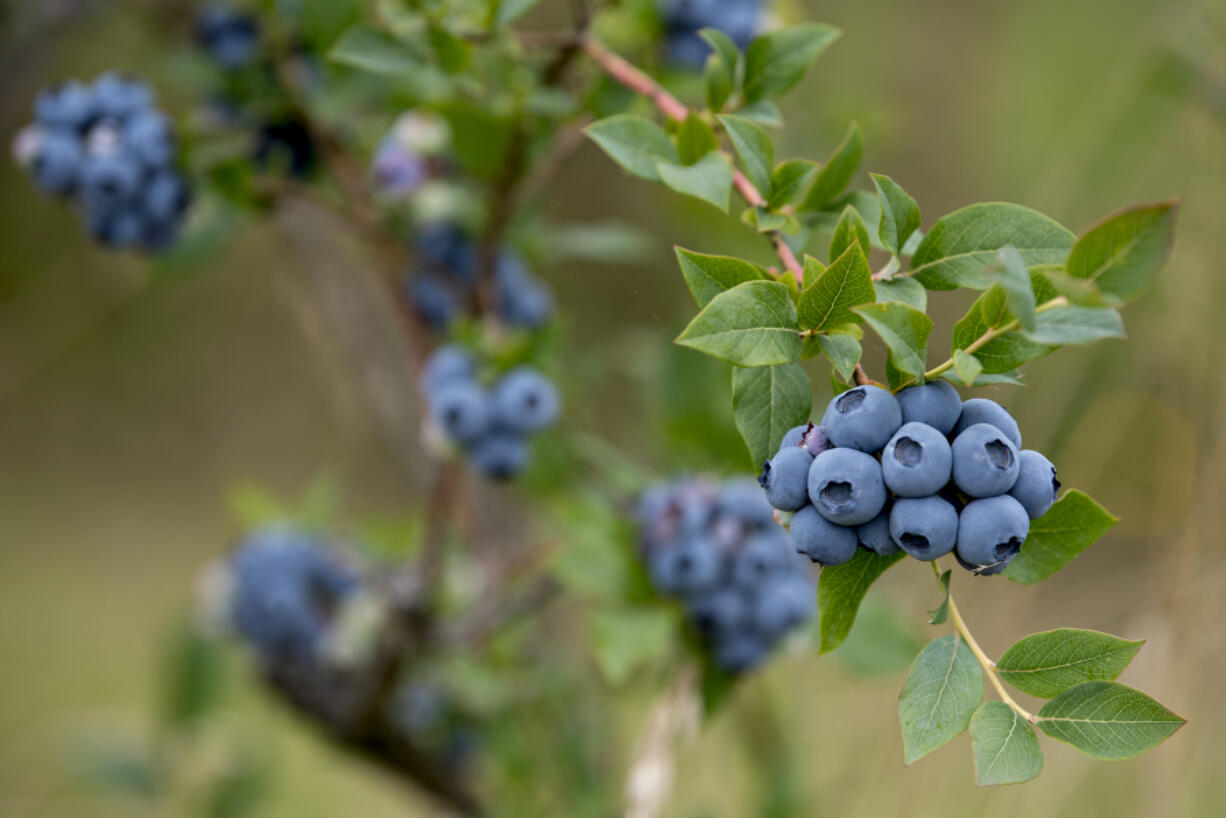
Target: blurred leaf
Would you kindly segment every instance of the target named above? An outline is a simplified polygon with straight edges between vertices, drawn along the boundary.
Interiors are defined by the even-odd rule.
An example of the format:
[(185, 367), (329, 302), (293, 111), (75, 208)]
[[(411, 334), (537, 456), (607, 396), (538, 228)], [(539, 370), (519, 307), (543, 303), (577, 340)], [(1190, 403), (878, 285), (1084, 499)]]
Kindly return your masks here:
[(842, 34), (838, 29), (818, 22), (785, 27), (758, 37), (752, 41), (746, 49), (743, 94), (746, 101), (751, 103), (764, 99), (779, 96), (797, 84), (820, 54)]
[(708, 202), (723, 212), (728, 212), (733, 179), (732, 169), (727, 159), (720, 152), (712, 152), (692, 165), (685, 167), (667, 162), (658, 162), (656, 167), (658, 175), (665, 185), (677, 192)]
[(808, 421), (812, 407), (812, 385), (807, 375), (798, 363), (789, 363), (775, 366), (745, 368), (734, 366), (732, 376), (732, 406), (736, 425), (745, 441), (753, 464), (758, 467), (777, 450), (784, 435), (790, 429)]
[(327, 51), (340, 35), (361, 18), (362, 0), (302, 0), (299, 4), (295, 28), (297, 35), (308, 43), (317, 51)]
[(860, 213), (853, 207), (848, 205), (843, 211), (833, 231), (829, 252), (830, 259), (835, 259), (843, 255), (847, 248), (853, 244), (859, 244), (867, 267), (867, 256), (871, 248), (867, 227)]
[(313, 530), (324, 530), (339, 517), (343, 501), (343, 493), (341, 487), (335, 479), (329, 475), (320, 473), (312, 479), (295, 505), (292, 515), (296, 523)]
[(283, 520), (292, 516), (288, 508), (284, 505), (263, 486), (250, 481), (241, 481), (227, 488), (227, 505), (231, 515), (242, 528), (253, 528), (272, 521)]
[(792, 362), (799, 358), (802, 345), (798, 331), (796, 311), (785, 285), (771, 281), (749, 281), (715, 296), (691, 322), (675, 342), (741, 366), (764, 366)]
[(877, 191), (881, 208), (881, 215), (878, 227), (878, 235), (883, 245), (896, 256), (902, 255), (903, 249), (910, 237), (921, 225), (921, 214), (917, 202), (899, 185), (889, 177), (881, 174), (870, 174)]
[(884, 302), (855, 307), (853, 311), (867, 322), (885, 342), (889, 350), (889, 360), (901, 373), (922, 379), (926, 366), (927, 340), (933, 326), (932, 321), (926, 314), (902, 302)]
[(1032, 726), (1001, 700), (984, 702), (975, 712), (970, 723), (977, 786), (988, 786), (1020, 783), (1033, 779), (1041, 772), (1043, 761), (1042, 753)]
[(796, 203), (817, 173), (818, 163), (803, 159), (792, 159), (779, 163), (773, 170), (769, 187), (770, 193), (768, 203), (771, 208), (777, 208)]
[(746, 261), (727, 256), (704, 255), (677, 247), (675, 250), (681, 270), (692, 295), (700, 307), (704, 307), (717, 295), (747, 281), (760, 280), (770, 280), (764, 269)]
[(973, 386), (979, 378), (983, 370), (983, 365), (975, 356), (962, 349), (957, 349), (952, 353), (954, 370), (965, 386)]
[(526, 13), (538, 4), (540, 0), (490, 0), (495, 11), (493, 18), (497, 25), (504, 25), (513, 21)]
[(1032, 341), (1042, 344), (1056, 345), (1073, 344), (1087, 344), (1106, 338), (1121, 338), (1125, 336), (1122, 319), (1118, 311), (1112, 308), (1099, 308), (1069, 306), (1052, 308), (1037, 315), (1034, 331), (1023, 333)]
[(205, 636), (189, 624), (182, 627), (171, 643), (164, 680), (163, 719), (165, 724), (175, 730), (191, 728), (216, 708), (221, 698), (224, 675), (224, 654), (218, 642)]
[(270, 790), (269, 770), (265, 765), (249, 760), (241, 760), (224, 771), (211, 785), (205, 812), (206, 818), (241, 818), (254, 814), (265, 800)]
[(776, 104), (768, 100), (760, 100), (753, 103), (739, 107), (736, 111), (736, 115), (766, 127), (772, 127), (777, 128), (782, 127), (784, 123), (782, 113)]
[(966, 730), (983, 697), (983, 677), (980, 667), (965, 642), (954, 633), (931, 641), (913, 663), (899, 698), (899, 717), (903, 732), (905, 763), (909, 765), (942, 746)]
[(758, 125), (747, 119), (731, 115), (719, 115), (718, 118), (724, 126), (745, 169), (747, 176), (765, 199), (771, 195), (772, 169), (774, 164), (772, 143), (766, 132)]
[(822, 334), (817, 336), (818, 342), (822, 352), (829, 361), (837, 374), (844, 380), (849, 380), (853, 377), (856, 365), (862, 357), (862, 348), (859, 340), (851, 335), (839, 333), (840, 334)]
[(334, 44), (328, 53), (328, 59), (339, 64), (376, 74), (393, 76), (410, 73), (422, 65), (422, 55), (413, 47), (379, 29), (363, 24), (357, 24), (347, 29)]
[(929, 611), (928, 625), (938, 625), (943, 624), (948, 620), (949, 602), (949, 587), (951, 576), (951, 571), (947, 570), (939, 577), (939, 581), (943, 589), (943, 595), (942, 600), (938, 607)]
[(692, 111), (678, 127), (676, 137), (677, 153), (680, 159), (681, 164), (687, 166), (694, 164), (712, 152), (719, 150), (719, 143), (713, 130), (698, 113)]
[(1017, 250), (1010, 245), (997, 252), (998, 263), (996, 277), (1005, 290), (1007, 306), (1010, 312), (1020, 323), (1025, 330), (1031, 331), (1035, 330), (1036, 314), (1036, 300), (1031, 277), (1025, 261)]
[(699, 30), (698, 35), (712, 47), (714, 53), (719, 56), (731, 76), (735, 74), (736, 69), (741, 57), (740, 51), (733, 40), (723, 31), (717, 28), (707, 27)]
[(873, 595), (866, 598), (846, 639), (832, 655), (853, 672), (866, 677), (891, 674), (908, 668), (921, 649), (923, 644), (900, 612)]
[(987, 272), (994, 261), (997, 250), (1011, 244), (1021, 255), (1027, 266), (1064, 262), (1075, 240), (1073, 234), (1053, 220), (1031, 209), (1008, 203), (983, 203), (969, 206), (944, 216), (936, 222), (915, 251), (911, 261), (911, 274), (928, 289), (941, 290), (963, 286), (979, 289), (987, 288), (992, 282)]
[(927, 303), (926, 289), (913, 279), (904, 277), (891, 280), (883, 280), (874, 282), (877, 302), (898, 301), (907, 304), (921, 311), (926, 311)]
[(817, 592), (820, 634), (820, 654), (836, 649), (846, 639), (853, 626), (860, 604), (871, 585), (890, 567), (902, 559), (902, 552), (883, 557), (863, 548), (859, 548), (851, 560), (841, 565), (824, 567), (820, 573)]
[(608, 681), (615, 686), (621, 685), (637, 670), (664, 657), (671, 649), (673, 636), (677, 627), (677, 617), (669, 609), (635, 609), (633, 610), (599, 611), (592, 614), (590, 622), (592, 645), (597, 664)]
[(850, 182), (862, 158), (863, 146), (862, 132), (856, 122), (852, 122), (843, 140), (819, 170), (812, 187), (800, 206), (800, 210), (819, 210), (842, 192)]
[(558, 529), (557, 536), (565, 538), (566, 547), (559, 549), (550, 561), (548, 570), (562, 585), (581, 594), (603, 600), (619, 601), (635, 597), (645, 584), (644, 569), (626, 541), (628, 535), (622, 518), (603, 501), (594, 498), (578, 497), (556, 507), (553, 518)]
[(771, 212), (762, 206), (747, 208), (741, 215), (742, 221), (760, 233), (764, 233), (776, 231), (794, 232), (797, 227), (792, 219), (784, 214)]
[(82, 760), (84, 774), (93, 782), (113, 792), (152, 801), (164, 791), (167, 785), (163, 771), (146, 750), (121, 747), (109, 741), (106, 746), (87, 748)]
[(452, 135), (452, 151), (461, 164), (475, 175), (485, 178), (492, 178), (502, 171), (512, 139), (513, 125), (507, 117), (498, 115), (487, 109), (464, 102), (455, 101), (439, 106), (438, 110), (448, 121)]
[(661, 161), (676, 164), (679, 159), (675, 148), (666, 131), (656, 123), (644, 117), (624, 114), (618, 114), (590, 124), (584, 131), (607, 155), (628, 172), (643, 179), (656, 181), (660, 178), (657, 166)]
[(1032, 522), (1029, 533), (1020, 552), (1004, 572), (1005, 577), (1024, 585), (1034, 584), (1057, 572), (1109, 530), (1118, 520), (1087, 495), (1077, 490), (1070, 490), (1040, 518)]
[(733, 75), (726, 65), (724, 61), (718, 53), (712, 53), (707, 57), (703, 73), (707, 108), (712, 111), (722, 110), (734, 90)]
[(813, 285), (826, 270), (828, 268), (817, 259), (806, 254), (804, 258), (801, 287), (802, 290), (808, 288)]
[(471, 53), (471, 46), (440, 25), (430, 25), (427, 30), (428, 38), (438, 64), (446, 73), (453, 74), (458, 73), (466, 69), (470, 63)]
[(1178, 730), (1187, 721), (1144, 693), (1112, 681), (1090, 681), (1065, 690), (1045, 704), (1040, 711), (1038, 725), (1048, 735), (1071, 744), (1091, 757), (1108, 760), (1131, 758), (1156, 746)]
[(1178, 201), (1168, 201), (1126, 209), (1093, 228), (1077, 241), (1068, 259), (1067, 271), (1070, 276), (1095, 282), (1101, 291), (1125, 302), (1136, 296), (1165, 263), (1173, 244)]
[(543, 249), (553, 263), (577, 259), (614, 263), (644, 262), (651, 257), (655, 244), (655, 238), (632, 224), (613, 221), (603, 221), (577, 224), (550, 224), (549, 229), (542, 232), (545, 244)]
[(875, 292), (866, 258), (859, 245), (853, 242), (816, 280), (801, 293), (798, 306), (798, 317), (801, 328), (816, 331), (827, 331), (832, 328), (854, 322), (855, 318), (852, 308), (875, 301)]
[(1042, 698), (1051, 698), (1067, 688), (1086, 681), (1114, 681), (1132, 660), (1145, 642), (1127, 640), (1097, 631), (1064, 628), (1032, 634), (1011, 645), (997, 663), (998, 675), (1023, 692)]

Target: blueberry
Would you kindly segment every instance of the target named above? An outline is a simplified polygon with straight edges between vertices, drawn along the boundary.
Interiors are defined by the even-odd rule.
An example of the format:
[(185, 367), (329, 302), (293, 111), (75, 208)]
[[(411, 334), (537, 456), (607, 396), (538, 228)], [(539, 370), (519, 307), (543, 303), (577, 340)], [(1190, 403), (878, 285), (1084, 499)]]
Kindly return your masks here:
[(1021, 449), (1022, 439), (1018, 424), (1006, 410), (997, 403), (988, 399), (976, 398), (965, 401), (962, 405), (962, 411), (953, 433), (954, 438), (972, 425), (984, 423), (995, 427), (1005, 434), (1015, 447)]
[(802, 577), (793, 575), (776, 580), (758, 596), (753, 613), (754, 623), (761, 632), (773, 637), (778, 637), (802, 624), (811, 617), (816, 607), (816, 594), (812, 584)]
[(1020, 466), (1017, 480), (1009, 494), (1021, 504), (1031, 519), (1035, 519), (1041, 516), (1054, 504), (1060, 484), (1056, 476), (1057, 470), (1045, 456), (1035, 450), (1021, 450), (1018, 457)]
[(107, 72), (96, 78), (92, 86), (92, 97), (99, 116), (115, 119), (123, 119), (150, 107), (153, 102), (153, 92), (149, 85), (141, 80), (125, 76), (117, 72)]
[(519, 474), (527, 466), (528, 456), (527, 444), (520, 435), (503, 431), (497, 431), (485, 435), (473, 445), (469, 452), (472, 462), (481, 473), (493, 480), (508, 480)]
[(371, 170), (376, 191), (381, 195), (393, 198), (401, 198), (409, 196), (421, 186), (428, 178), (426, 163), (422, 157), (406, 149), (394, 137), (389, 135), (382, 140), (373, 158)]
[(729, 588), (721, 589), (694, 597), (687, 606), (688, 615), (698, 631), (706, 638), (715, 638), (743, 626), (750, 614), (749, 600), (739, 591)]
[(870, 453), (880, 451), (902, 424), (901, 410), (897, 401), (891, 393), (879, 387), (867, 385), (853, 388), (835, 396), (830, 403), (823, 422), (830, 439), (836, 446)]
[(1017, 480), (1019, 472), (1019, 460), (1017, 448), (1000, 429), (995, 426), (980, 423), (970, 426), (961, 431), (952, 444), (953, 465), (952, 470), (954, 483), (964, 493), (972, 497), (988, 497), (1003, 494), (1009, 491)]
[(436, 332), (445, 330), (462, 310), (458, 298), (451, 288), (438, 276), (431, 274), (423, 274), (410, 277), (407, 284), (407, 297), (416, 313), (426, 325)]
[(903, 425), (886, 446), (882, 454), (881, 468), (885, 485), (899, 497), (923, 497), (937, 493), (950, 479), (952, 464), (952, 454), (950, 444), (942, 433), (925, 423), (910, 422)]
[(856, 531), (859, 542), (869, 550), (881, 556), (888, 556), (896, 553), (899, 549), (892, 537), (890, 531), (890, 515), (891, 507), (887, 506), (878, 516), (858, 527)]
[(901, 410), (903, 423), (920, 422), (929, 425), (945, 435), (949, 434), (956, 424), (962, 411), (962, 401), (955, 388), (945, 380), (935, 380), (922, 385), (907, 388), (898, 393), (897, 397)]
[(545, 325), (552, 319), (555, 311), (555, 302), (551, 291), (536, 279), (532, 279), (511, 290), (504, 292), (500, 297), (500, 305), (503, 319), (508, 325), (516, 327), (535, 328)]
[(691, 537), (665, 549), (668, 584), (663, 590), (682, 595), (696, 594), (712, 588), (718, 582), (721, 567), (719, 555), (711, 542), (699, 537)]
[(74, 80), (40, 91), (35, 101), (35, 119), (37, 123), (50, 129), (59, 129), (75, 133), (85, 128), (97, 112), (92, 92), (83, 84)]
[(76, 188), (82, 172), (84, 159), (80, 141), (75, 137), (62, 131), (44, 131), (40, 137), (38, 150), (33, 162), (32, 168), (35, 184), (43, 191), (58, 195), (65, 195), (70, 193)]
[(727, 481), (720, 494), (719, 505), (722, 511), (749, 526), (763, 528), (773, 525), (773, 517), (772, 508), (754, 480), (750, 479)]
[(814, 457), (798, 445), (782, 449), (772, 460), (765, 463), (758, 481), (766, 491), (766, 500), (775, 508), (787, 511), (798, 510), (809, 502), (808, 491), (810, 467), (814, 461)]
[(828, 431), (825, 426), (811, 426), (804, 434), (801, 440), (800, 445), (812, 455), (815, 457), (823, 452), (835, 447), (829, 438)]
[(769, 646), (764, 638), (755, 631), (746, 629), (721, 637), (715, 648), (713, 658), (717, 666), (727, 673), (736, 674), (747, 672), (760, 664), (769, 650)]
[(799, 446), (805, 433), (814, 425), (810, 423), (805, 423), (792, 428), (784, 435), (780, 444), (780, 450), (791, 447)]
[(550, 381), (537, 371), (528, 367), (520, 367), (509, 372), (498, 383), (493, 393), (494, 412), (498, 422), (510, 430), (527, 433), (543, 429), (557, 420), (560, 406), (560, 399), (556, 389)]
[(964, 508), (959, 518), (957, 551), (959, 557), (966, 563), (981, 568), (995, 568), (998, 574), (1019, 552), (1028, 534), (1030, 519), (1023, 505), (1011, 496), (1004, 495), (972, 501)]
[(463, 231), (451, 224), (433, 224), (422, 230), (415, 239), (414, 247), (418, 257), (423, 263), (455, 276), (469, 285), (475, 283), (476, 254), (471, 241)]
[(887, 498), (880, 465), (872, 456), (853, 449), (837, 448), (824, 452), (814, 459), (808, 475), (808, 494), (813, 505), (822, 516), (834, 523), (846, 526), (855, 526), (868, 522), (880, 513), (884, 506)]
[(854, 556), (857, 548), (857, 537), (855, 529), (837, 525), (829, 521), (810, 505), (803, 508), (794, 515), (791, 521), (790, 529), (797, 551), (807, 556), (814, 562), (824, 565), (838, 565), (846, 562)]
[(465, 380), (452, 380), (443, 385), (430, 398), (430, 406), (433, 419), (448, 436), (462, 444), (471, 444), (485, 433), (490, 424), (490, 409), (488, 397), (476, 382)]
[(472, 380), (475, 375), (476, 367), (472, 356), (462, 347), (455, 345), (447, 345), (436, 350), (425, 363), (419, 384), (423, 392), (428, 393), (436, 392), (445, 384), (454, 380)]
[(135, 114), (126, 122), (122, 134), (122, 140), (125, 147), (147, 167), (159, 167), (170, 164), (174, 156), (173, 130), (167, 117), (158, 111), (150, 109)]
[(921, 498), (904, 498), (896, 501), (890, 514), (890, 533), (896, 544), (910, 555), (920, 560), (933, 560), (948, 553), (954, 548), (958, 535), (959, 515), (951, 504), (937, 496)]
[(140, 170), (134, 161), (123, 155), (95, 156), (87, 158), (82, 166), (80, 181), (82, 195), (88, 206), (106, 208), (115, 207), (127, 200), (135, 193), (140, 182)]
[(732, 581), (746, 591), (760, 591), (767, 581), (774, 575), (785, 570), (789, 563), (791, 545), (780, 531), (760, 534), (747, 541), (734, 557), (732, 563)]
[(155, 174), (143, 187), (141, 198), (144, 214), (155, 220), (165, 222), (174, 222), (182, 215), (190, 200), (190, 195), (186, 184), (176, 172), (167, 170)]

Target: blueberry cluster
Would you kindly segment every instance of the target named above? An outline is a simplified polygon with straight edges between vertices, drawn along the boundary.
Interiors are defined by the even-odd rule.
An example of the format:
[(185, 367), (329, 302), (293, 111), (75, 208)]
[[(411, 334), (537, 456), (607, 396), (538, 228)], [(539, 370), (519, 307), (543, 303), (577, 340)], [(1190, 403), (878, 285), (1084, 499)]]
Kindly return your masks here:
[(757, 666), (786, 634), (809, 619), (815, 609), (815, 590), (809, 563), (799, 558), (787, 533), (774, 524), (772, 510), (752, 481), (731, 481), (722, 485), (703, 479), (688, 479), (656, 487), (641, 495), (638, 512), (642, 552), (652, 583), (661, 593), (683, 599), (688, 616), (710, 650), (714, 662), (726, 672), (741, 673)]
[(260, 26), (255, 16), (227, 2), (216, 1), (207, 3), (198, 10), (195, 22), (195, 37), (197, 42), (224, 71), (234, 71), (250, 65), (256, 60), (260, 45)]
[(146, 82), (111, 72), (101, 75), (88, 85), (74, 80), (40, 91), (34, 106), (34, 122), (18, 133), (13, 150), (19, 162), (28, 169), (38, 189), (77, 204), (89, 235), (102, 244), (114, 248), (139, 248), (152, 251), (166, 248), (176, 237), (190, 199), (188, 185), (176, 166), (176, 143), (170, 119), (155, 107), (153, 91)]
[(765, 464), (759, 480), (772, 507), (794, 513), (789, 527), (798, 550), (822, 565), (838, 565), (851, 559), (859, 545), (884, 556), (901, 550), (918, 559), (933, 560), (952, 551), (961, 565), (979, 575), (999, 574), (1019, 552), (1029, 532), (1030, 520), (1041, 516), (1054, 503), (1059, 486), (1053, 464), (1039, 452), (1022, 449), (1018, 423), (998, 404), (985, 398), (962, 401), (954, 388), (942, 380), (902, 390), (897, 396), (875, 385), (858, 386), (833, 398), (819, 427), (809, 424), (789, 430), (777, 455)]
[(405, 200), (420, 189), (426, 183), (445, 174), (448, 169), (445, 153), (450, 143), (450, 131), (446, 120), (434, 114), (421, 111), (409, 111), (399, 116), (392, 127), (379, 142), (372, 161), (371, 174), (376, 194), (386, 203)]
[(270, 528), (257, 531), (246, 537), (232, 556), (228, 565), (231, 584), (229, 609), (232, 623), (238, 633), (268, 659), (281, 661), (310, 660), (318, 655), (328, 632), (345, 600), (359, 588), (359, 577), (340, 557), (308, 534), (285, 528)]
[(743, 48), (750, 42), (759, 27), (761, 14), (761, 0), (660, 0), (660, 10), (664, 26), (665, 48), (669, 60), (680, 65), (702, 68), (711, 49), (698, 35), (699, 30), (710, 27), (721, 30), (729, 36), (738, 47)]
[(501, 480), (510, 479), (522, 471), (529, 459), (528, 436), (553, 424), (560, 413), (560, 397), (554, 385), (534, 368), (523, 366), (512, 369), (487, 388), (479, 381), (476, 362), (471, 354), (457, 346), (444, 346), (435, 352), (426, 364), (421, 383), (431, 422), (465, 452), (476, 468), (489, 478)]
[[(415, 240), (416, 255), (422, 271), (408, 277), (406, 283), (407, 296), (416, 313), (432, 328), (438, 331), (445, 330), (477, 300), (478, 250), (476, 243), (460, 228), (449, 224), (432, 225), (420, 233)], [(530, 271), (524, 259), (512, 250), (504, 249), (498, 256), (494, 271), (494, 297), (499, 316), (507, 326), (528, 329), (540, 328), (551, 320), (556, 309), (553, 294), (547, 285)]]

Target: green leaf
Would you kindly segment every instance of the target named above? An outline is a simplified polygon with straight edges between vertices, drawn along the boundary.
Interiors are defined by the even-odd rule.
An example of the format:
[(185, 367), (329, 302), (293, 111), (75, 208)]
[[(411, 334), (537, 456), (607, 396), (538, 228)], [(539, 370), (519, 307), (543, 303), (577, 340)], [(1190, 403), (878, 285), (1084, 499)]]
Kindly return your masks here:
[(1146, 694), (1113, 681), (1090, 681), (1065, 690), (1044, 705), (1039, 714), (1038, 726), (1048, 735), (1071, 744), (1091, 757), (1107, 760), (1117, 760), (1129, 758), (1151, 749), (1177, 731), (1187, 721)]
[(942, 601), (937, 608), (930, 610), (928, 624), (933, 625), (938, 625), (943, 624), (948, 620), (949, 600), (949, 587), (951, 576), (951, 571), (947, 570), (940, 576), (939, 581), (943, 589), (943, 596)]
[(333, 62), (378, 75), (399, 75), (413, 70), (422, 64), (421, 55), (409, 45), (380, 30), (364, 24), (357, 24), (347, 29), (333, 45), (326, 56)]
[(495, 0), (497, 9), (494, 19), (497, 24), (504, 25), (513, 21), (527, 12), (537, 4), (540, 0)]
[(801, 210), (819, 210), (837, 196), (846, 188), (859, 165), (863, 151), (863, 142), (861, 129), (856, 122), (852, 122), (843, 140), (820, 169), (811, 188), (800, 207)]
[(679, 160), (675, 147), (662, 127), (645, 117), (623, 114), (619, 114), (592, 123), (584, 131), (605, 153), (629, 173), (644, 179), (655, 181), (660, 179), (657, 167), (661, 161), (676, 164)]
[(675, 615), (669, 610), (639, 608), (633, 610), (599, 611), (593, 613), (590, 622), (592, 644), (595, 658), (602, 672), (611, 684), (619, 685), (626, 681), (635, 671), (663, 657), (669, 652), (676, 629)]
[(841, 565), (824, 567), (819, 576), (817, 599), (819, 616), (820, 644), (819, 652), (823, 654), (835, 649), (846, 639), (854, 624), (859, 607), (871, 585), (890, 567), (902, 559), (902, 551), (885, 557), (865, 549), (860, 548), (850, 561)]
[[(963, 350), (977, 341), (989, 330), (1001, 327), (1013, 320), (1008, 307), (1008, 296), (1002, 284), (994, 284), (976, 300), (963, 318), (955, 324), (952, 337), (952, 351)], [(995, 374), (1014, 370), (1023, 363), (1051, 352), (1056, 347), (1032, 341), (1020, 332), (1008, 332), (997, 336), (978, 348), (974, 353), (985, 374)]]
[(890, 351), (890, 360), (900, 372), (921, 379), (925, 371), (926, 362), (927, 340), (933, 325), (932, 320), (924, 313), (902, 302), (886, 302), (857, 307), (852, 310), (867, 322), (885, 342)]
[(810, 160), (798, 159), (791, 159), (778, 164), (772, 172), (768, 204), (772, 209), (796, 203), (817, 173), (818, 165)]
[(1043, 759), (1037, 738), (1030, 724), (1002, 701), (984, 702), (975, 712), (970, 725), (977, 786), (989, 786), (1021, 783), (1035, 778), (1042, 769)]
[(1051, 698), (1065, 689), (1087, 681), (1114, 681), (1131, 661), (1144, 643), (1140, 641), (1130, 641), (1097, 631), (1063, 628), (1032, 634), (1014, 643), (996, 664), (999, 676), (1021, 691), (1042, 698)]
[(877, 191), (881, 207), (881, 215), (878, 227), (878, 234), (882, 244), (896, 256), (901, 255), (908, 239), (921, 225), (921, 214), (917, 202), (899, 185), (887, 176), (879, 174), (870, 174)]
[(806, 289), (816, 282), (821, 275), (826, 271), (827, 267), (814, 257), (806, 255), (804, 258), (803, 273), (801, 285), (801, 290)]
[(903, 732), (905, 763), (909, 765), (953, 739), (968, 728), (973, 714), (983, 698), (983, 677), (979, 666), (966, 643), (955, 633), (931, 641), (923, 650), (912, 665), (899, 698), (899, 717)]
[(722, 110), (734, 91), (734, 76), (718, 53), (712, 53), (707, 57), (703, 73), (704, 83), (706, 94), (707, 107), (713, 111)]
[(757, 367), (734, 367), (732, 375), (732, 406), (735, 423), (746, 443), (752, 463), (756, 466), (761, 465), (777, 450), (784, 435), (790, 429), (808, 421), (812, 407), (812, 385), (807, 375), (798, 363), (790, 363), (773, 366)]
[(1077, 490), (1070, 490), (1040, 518), (1032, 522), (1029, 533), (1019, 553), (1004, 572), (1005, 576), (1023, 585), (1034, 584), (1057, 572), (1109, 530), (1118, 520), (1087, 495)]
[(749, 281), (715, 296), (691, 322), (675, 342), (741, 366), (763, 366), (787, 363), (797, 360), (802, 352), (802, 343), (798, 332), (796, 311), (785, 285), (772, 281)]
[(921, 311), (926, 311), (927, 303), (926, 289), (912, 278), (898, 278), (891, 280), (883, 280), (874, 282), (878, 302), (897, 301), (907, 304)]
[(875, 300), (875, 292), (866, 258), (859, 245), (853, 243), (809, 286), (800, 295), (798, 309), (800, 327), (815, 331), (824, 331), (855, 321), (855, 316), (850, 309), (856, 306), (871, 303)]
[(833, 231), (829, 252), (829, 258), (833, 260), (841, 256), (851, 244), (856, 243), (860, 245), (863, 255), (867, 256), (871, 248), (867, 227), (860, 214), (854, 207), (848, 205), (843, 211)]
[(759, 100), (759, 101), (736, 108), (736, 114), (741, 117), (766, 127), (782, 128), (783, 122), (782, 112), (776, 104), (768, 100)]
[(440, 25), (430, 25), (427, 30), (430, 43), (437, 63), (444, 71), (450, 74), (456, 74), (466, 69), (470, 63), (471, 53), (471, 46), (451, 33)]
[(1125, 334), (1122, 319), (1118, 311), (1112, 308), (1099, 308), (1069, 306), (1055, 308), (1039, 313), (1034, 330), (1024, 334), (1037, 343), (1056, 345), (1073, 344), (1088, 344), (1104, 338), (1122, 338)]
[(846, 639), (832, 655), (859, 676), (869, 677), (896, 673), (909, 667), (923, 646), (910, 624), (910, 620), (894, 607), (884, 602), (877, 595), (870, 595), (864, 600), (851, 630)]
[(184, 627), (176, 637), (171, 647), (165, 682), (164, 717), (166, 723), (173, 728), (181, 729), (193, 726), (214, 710), (219, 703), (223, 680), (224, 655), (219, 644), (201, 634), (196, 627), (189, 625)]
[(953, 353), (953, 359), (954, 371), (966, 386), (974, 386), (983, 371), (983, 365), (976, 357), (962, 349), (956, 349)]
[(730, 79), (735, 75), (738, 64), (741, 58), (740, 50), (732, 39), (723, 31), (717, 28), (708, 27), (699, 30), (698, 35), (712, 47), (713, 51), (724, 63), (729, 73)]
[(677, 151), (681, 164), (687, 166), (694, 164), (714, 151), (718, 151), (719, 145), (717, 138), (713, 130), (702, 118), (699, 114), (692, 111), (678, 127), (676, 138)]
[(1025, 261), (1017, 250), (1010, 245), (998, 251), (997, 279), (1006, 291), (1006, 303), (1011, 314), (1018, 319), (1022, 327), (1027, 330), (1034, 330), (1036, 319), (1036, 299), (1030, 274)]
[(699, 307), (704, 307), (717, 295), (747, 281), (760, 280), (771, 280), (766, 271), (756, 265), (733, 257), (701, 254), (678, 247), (675, 250), (680, 267), (688, 287)]
[(822, 352), (830, 362), (837, 374), (844, 380), (850, 380), (854, 373), (856, 364), (860, 361), (862, 354), (862, 348), (858, 339), (851, 335), (839, 333), (837, 334), (822, 334), (817, 337)]
[(786, 231), (795, 229), (795, 221), (786, 215), (771, 212), (763, 207), (752, 207), (747, 209), (741, 214), (742, 221), (760, 233), (765, 233), (782, 230)]
[[(977, 387), (1006, 384), (1011, 385), (1024, 385), (1017, 370), (1005, 373), (981, 374), (975, 378), (973, 383), (968, 385)], [(955, 371), (947, 371), (941, 376), (952, 383), (957, 384), (961, 380)]]
[(750, 103), (779, 96), (797, 84), (817, 57), (842, 34), (838, 29), (818, 22), (786, 27), (758, 37), (752, 41), (746, 49), (743, 94), (745, 100)]
[(696, 163), (687, 167), (664, 162), (657, 163), (657, 172), (664, 184), (675, 191), (708, 202), (723, 212), (728, 212), (730, 198), (733, 181), (733, 173), (727, 159), (720, 152), (712, 152)]
[(1070, 276), (1095, 282), (1102, 292), (1126, 302), (1138, 294), (1165, 263), (1173, 244), (1178, 201), (1168, 201), (1128, 209), (1114, 215), (1090, 230), (1076, 243), (1068, 259), (1067, 271)]
[(719, 119), (727, 131), (749, 179), (764, 197), (769, 197), (771, 190), (773, 159), (773, 147), (767, 134), (760, 126), (746, 119), (731, 115), (719, 115)]
[(936, 222), (915, 251), (911, 261), (911, 273), (928, 289), (953, 289), (960, 286), (983, 289), (993, 283), (988, 271), (999, 248), (1010, 244), (1020, 253), (1027, 266), (1064, 262), (1074, 242), (1073, 234), (1055, 221), (1031, 209), (1008, 203), (983, 203), (969, 206), (944, 216)]

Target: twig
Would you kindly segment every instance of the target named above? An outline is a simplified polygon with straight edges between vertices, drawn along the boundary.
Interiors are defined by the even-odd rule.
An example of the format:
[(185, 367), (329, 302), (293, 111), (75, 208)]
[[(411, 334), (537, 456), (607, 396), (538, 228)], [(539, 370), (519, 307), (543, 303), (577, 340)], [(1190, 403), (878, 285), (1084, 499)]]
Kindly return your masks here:
[(637, 747), (626, 778), (625, 791), (627, 806), (623, 818), (657, 818), (662, 812), (672, 791), (675, 765), (673, 750), (676, 739), (697, 721), (696, 672), (692, 666), (686, 666), (682, 671), (671, 689), (659, 700), (649, 716), (646, 730)]

